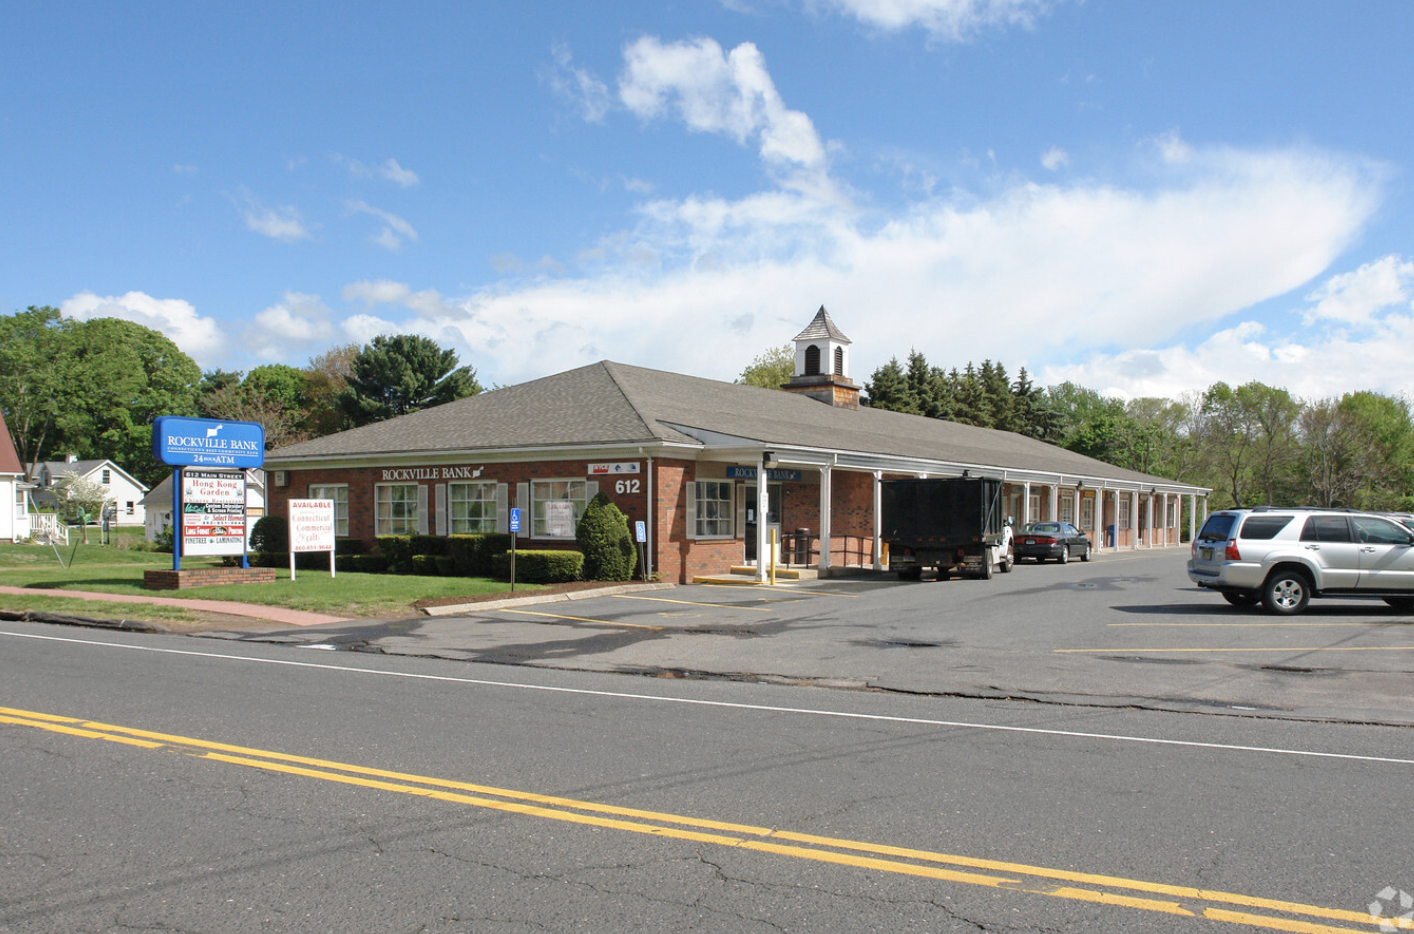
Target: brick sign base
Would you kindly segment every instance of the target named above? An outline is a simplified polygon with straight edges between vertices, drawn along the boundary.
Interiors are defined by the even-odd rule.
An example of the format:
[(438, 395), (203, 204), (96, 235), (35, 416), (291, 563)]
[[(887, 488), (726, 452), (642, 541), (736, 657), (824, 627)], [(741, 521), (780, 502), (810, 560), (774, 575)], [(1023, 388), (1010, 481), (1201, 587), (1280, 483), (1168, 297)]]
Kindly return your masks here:
[(176, 570), (169, 569), (159, 570), (153, 569), (145, 570), (143, 588), (153, 590), (176, 590), (230, 584), (275, 582), (277, 569), (264, 568), (213, 567)]

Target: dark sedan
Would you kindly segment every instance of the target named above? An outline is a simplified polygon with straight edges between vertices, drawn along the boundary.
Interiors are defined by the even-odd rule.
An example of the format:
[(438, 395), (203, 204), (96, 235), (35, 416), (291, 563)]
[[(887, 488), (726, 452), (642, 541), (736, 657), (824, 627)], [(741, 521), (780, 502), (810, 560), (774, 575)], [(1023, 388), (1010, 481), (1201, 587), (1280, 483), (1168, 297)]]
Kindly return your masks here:
[(1088, 562), (1091, 551), (1091, 543), (1088, 537), (1072, 524), (1060, 522), (1038, 522), (1025, 525), (1015, 536), (1013, 546), (1016, 559), (1033, 558), (1040, 564), (1049, 558), (1065, 564), (1073, 557)]

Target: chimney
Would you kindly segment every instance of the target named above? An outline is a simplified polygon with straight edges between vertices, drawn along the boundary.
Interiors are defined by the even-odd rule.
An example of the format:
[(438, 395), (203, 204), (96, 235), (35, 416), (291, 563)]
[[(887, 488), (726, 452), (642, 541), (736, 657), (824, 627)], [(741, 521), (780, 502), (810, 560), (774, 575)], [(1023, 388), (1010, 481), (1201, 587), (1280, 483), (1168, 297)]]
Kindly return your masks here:
[(848, 347), (851, 342), (835, 325), (822, 304), (813, 321), (794, 340), (796, 347), (795, 375), (781, 388), (786, 391), (805, 395), (834, 407), (859, 409), (860, 387), (848, 377)]

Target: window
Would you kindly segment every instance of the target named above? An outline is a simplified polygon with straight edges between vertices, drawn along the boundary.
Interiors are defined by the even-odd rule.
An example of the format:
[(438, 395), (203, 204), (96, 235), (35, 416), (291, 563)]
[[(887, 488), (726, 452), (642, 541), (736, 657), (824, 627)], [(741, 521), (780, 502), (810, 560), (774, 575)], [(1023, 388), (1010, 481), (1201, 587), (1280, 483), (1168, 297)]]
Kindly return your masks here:
[(1027, 521), (1036, 521), (1041, 518), (1040, 509), (1040, 494), (1031, 494), (1028, 499), (1028, 511), (1026, 517)]
[(126, 514), (130, 516), (135, 515), (135, 505), (134, 501), (126, 501)]
[(1069, 493), (1064, 493), (1060, 498), (1060, 521), (1070, 524), (1074, 524), (1074, 502), (1073, 495)]
[[(1250, 516), (1242, 525), (1240, 537), (1245, 540), (1271, 540), (1292, 521), (1292, 516), (1279, 516)], [(1340, 517), (1339, 521), (1342, 535), (1344, 536), (1344, 519)]]
[(1117, 524), (1120, 529), (1129, 529), (1131, 526), (1131, 496), (1124, 494), (1119, 495)]
[(805, 363), (805, 368), (804, 375), (810, 376), (820, 374), (820, 348), (815, 345), (811, 345), (806, 348), (804, 357)]
[(448, 485), (448, 514), (450, 534), (474, 534), (495, 532), (497, 519), (496, 482), (452, 483)]
[(376, 535), (412, 535), (418, 533), (418, 484), (388, 484), (375, 486)]
[[(1303, 542), (1351, 542), (1352, 540), (1348, 524), (1344, 516), (1313, 516), (1307, 520), (1300, 537)], [(1253, 523), (1250, 518), (1243, 526), (1243, 538), (1250, 537), (1245, 530)], [(1291, 517), (1287, 517), (1288, 523)]]
[(1080, 511), (1081, 519), (1081, 527), (1088, 530), (1094, 528), (1094, 498), (1093, 497), (1082, 498)]
[(733, 499), (734, 485), (731, 481), (695, 481), (694, 500), (694, 537), (698, 538), (733, 537), (734, 503)]
[(111, 484), (111, 470), (106, 468), (102, 470), (101, 478), (101, 482), (104, 486)]
[(584, 512), (586, 504), (586, 480), (546, 480), (531, 482), (532, 538), (574, 538), (577, 525)]
[(1373, 517), (1351, 516), (1351, 521), (1355, 528), (1357, 540), (1362, 543), (1377, 544), (1410, 544), (1410, 536), (1401, 526), (1383, 519)]
[(834, 351), (834, 374), (840, 376), (844, 376), (844, 351), (843, 347), (837, 347)]
[(332, 500), (334, 504), (335, 532), (336, 537), (348, 537), (348, 485), (313, 485), (309, 486), (309, 498), (314, 499)]

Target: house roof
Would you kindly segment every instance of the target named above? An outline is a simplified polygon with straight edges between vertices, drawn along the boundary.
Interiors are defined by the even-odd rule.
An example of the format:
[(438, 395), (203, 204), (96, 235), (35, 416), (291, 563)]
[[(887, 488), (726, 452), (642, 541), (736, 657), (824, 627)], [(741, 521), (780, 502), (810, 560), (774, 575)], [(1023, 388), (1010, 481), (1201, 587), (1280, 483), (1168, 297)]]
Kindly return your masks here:
[(524, 449), (589, 448), (608, 446), (774, 449), (849, 455), (887, 470), (927, 470), (929, 464), (1060, 474), (1072, 477), (1201, 490), (1159, 477), (1127, 470), (1018, 434), (872, 408), (836, 408), (802, 395), (677, 374), (605, 361), (519, 385), (487, 392), (401, 417), (285, 447), (267, 454), (266, 469), (310, 462), (394, 455), (493, 454)]
[(0, 414), (0, 474), (17, 474), (23, 476), (24, 470), (2, 414)]
[(83, 478), (104, 467), (122, 474), (130, 483), (144, 491), (149, 489), (146, 485), (109, 459), (86, 459), (73, 461), (47, 461), (38, 465), (37, 474), (47, 472), (48, 476), (56, 480), (71, 471)]
[(852, 343), (839, 329), (834, 323), (822, 304), (813, 320), (800, 334), (795, 337), (793, 341), (829, 339), (845, 344)]

